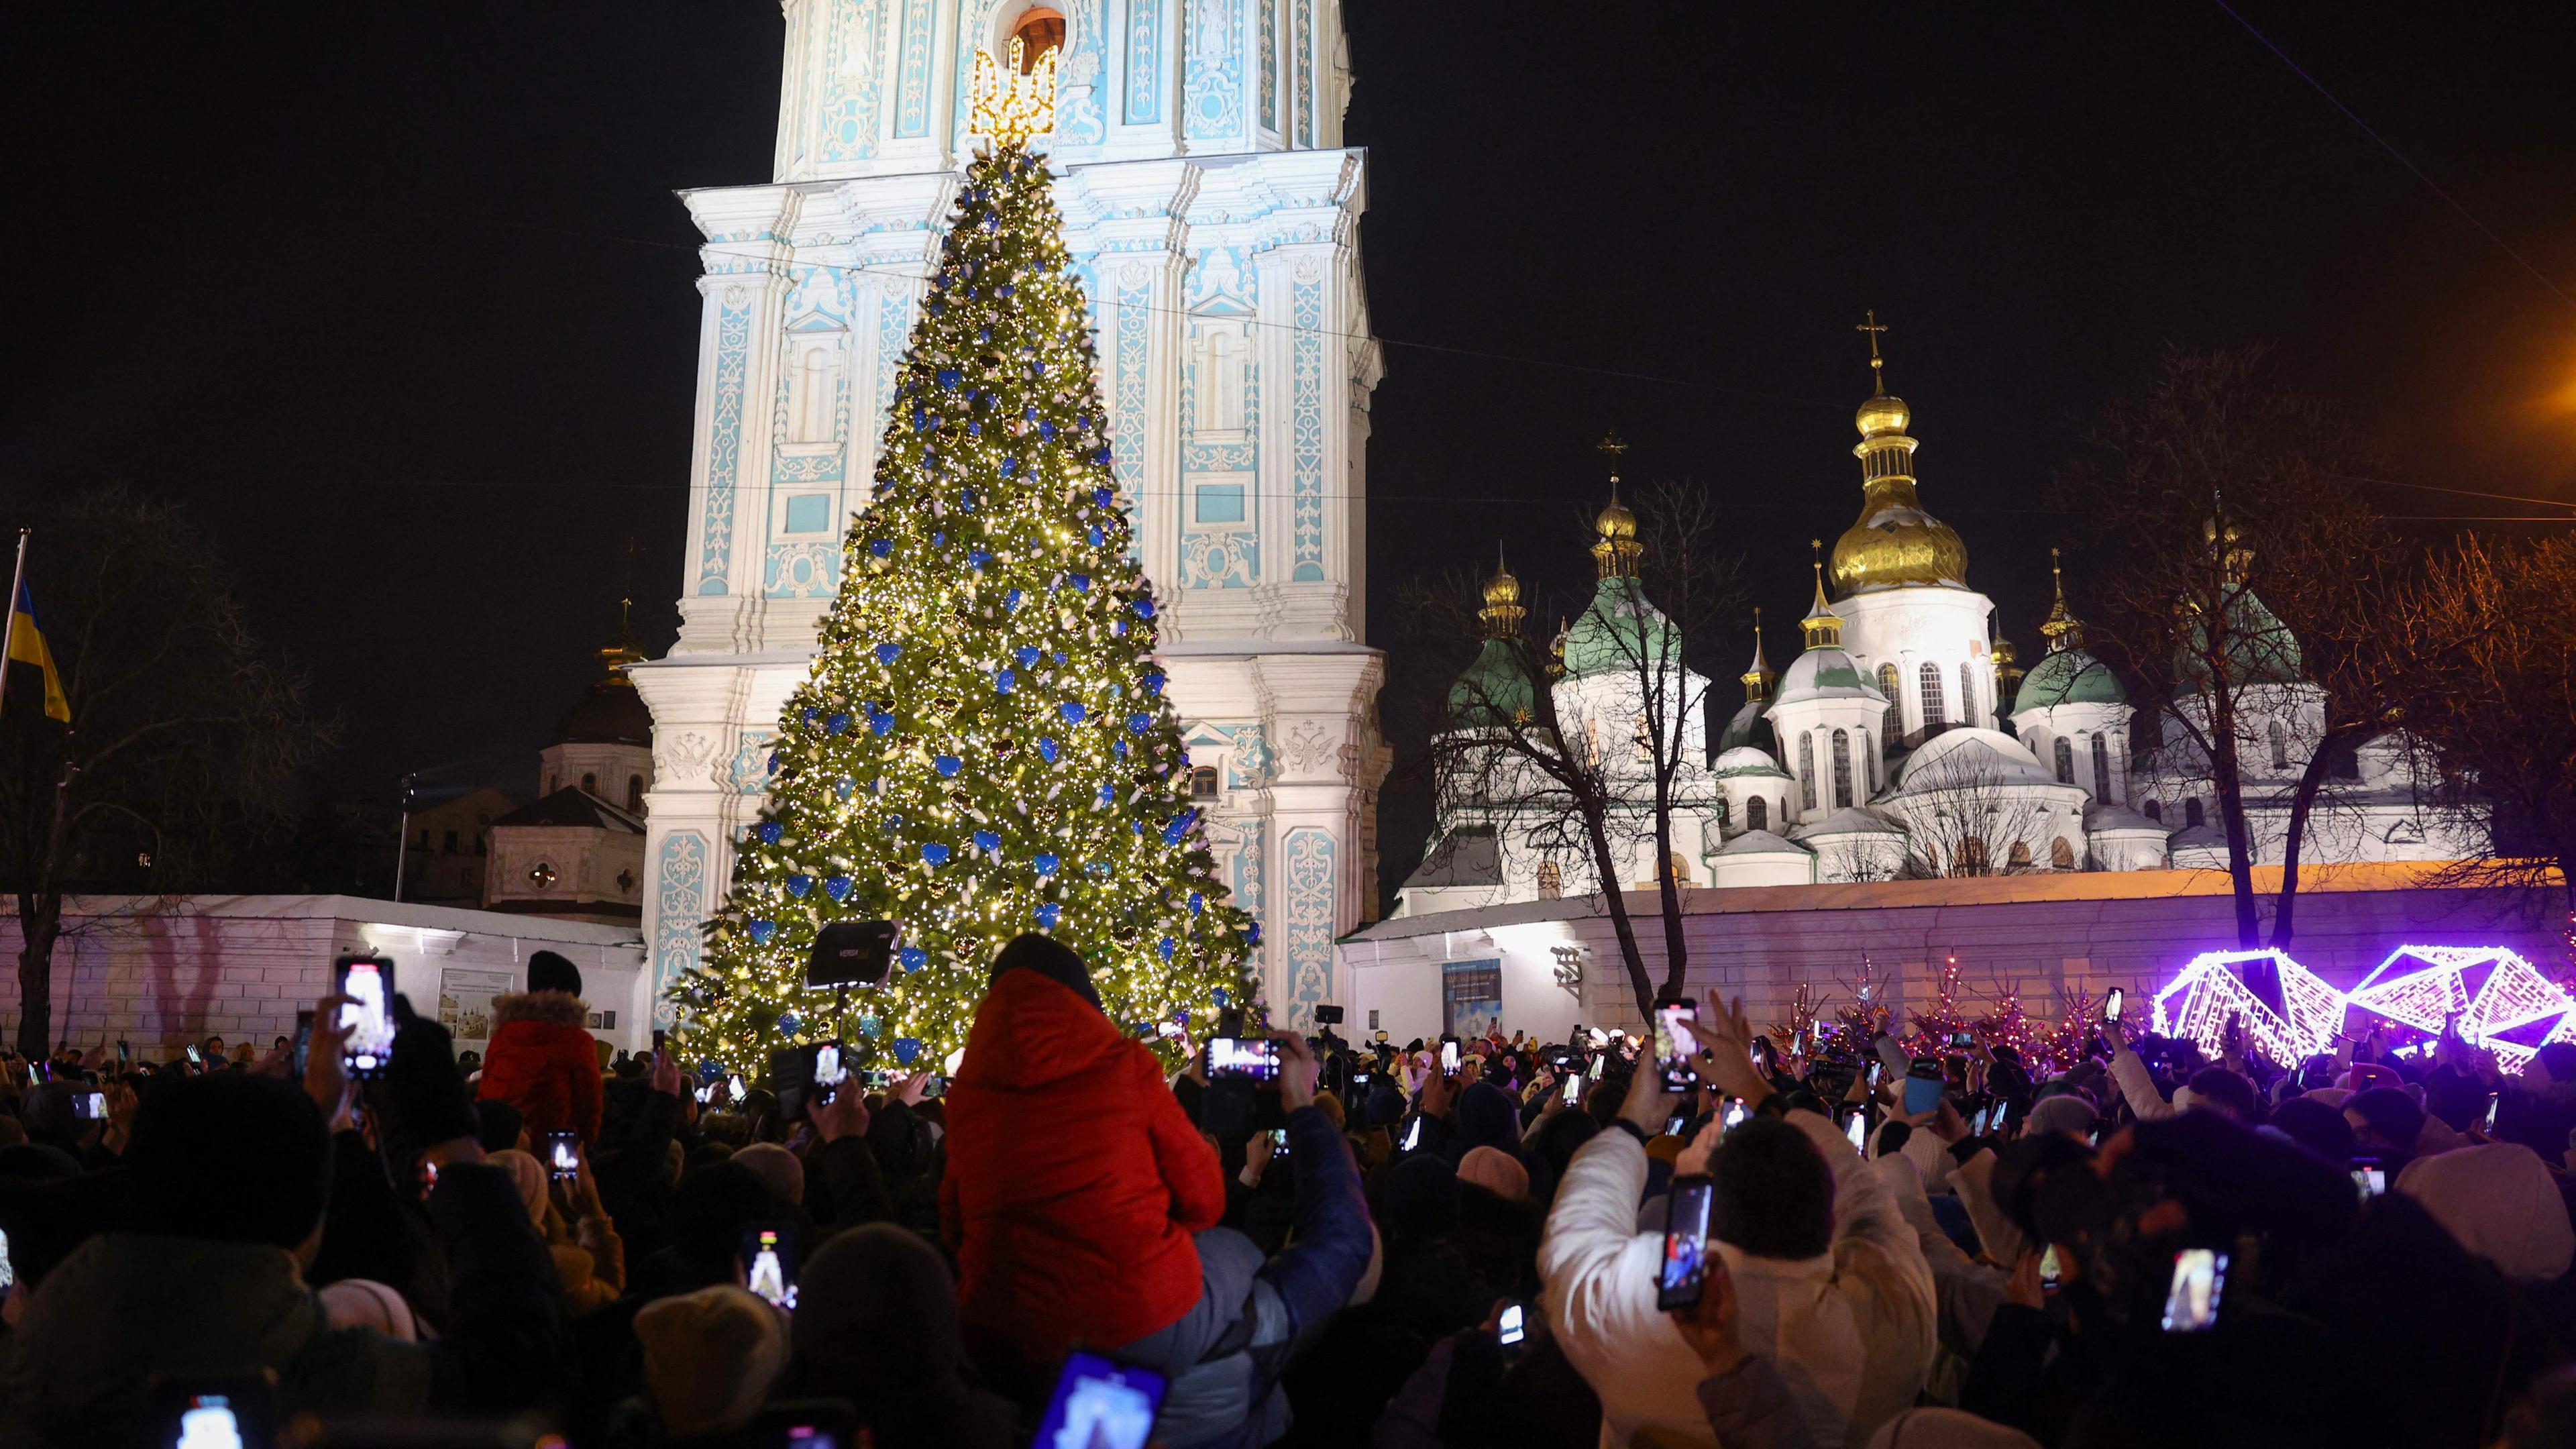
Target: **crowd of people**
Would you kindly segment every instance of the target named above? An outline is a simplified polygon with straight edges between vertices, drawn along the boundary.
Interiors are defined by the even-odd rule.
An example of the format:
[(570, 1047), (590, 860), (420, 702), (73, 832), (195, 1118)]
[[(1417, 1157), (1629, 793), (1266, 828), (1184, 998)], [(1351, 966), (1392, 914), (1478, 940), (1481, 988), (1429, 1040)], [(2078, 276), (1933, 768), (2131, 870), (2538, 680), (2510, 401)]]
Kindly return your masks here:
[[(340, 996), (317, 1003), (308, 1044), (195, 1048), (154, 1065), (117, 1046), (9, 1062), (0, 1104), (0, 1445), (414, 1444), (1106, 1449), (1365, 1444), (1377, 1449), (1576, 1449), (1580, 1446), (2560, 1445), (2574, 1442), (2576, 1043), (2547, 1044), (2515, 1073), (2451, 1034), (2394, 1048), (2375, 1036), (2290, 1064), (2102, 1026), (2071, 1068), (2028, 1060), (2010, 1044), (1868, 1019), (1775, 1042), (1724, 1001), (1675, 1007), (1666, 1032), (1346, 1041), (1333, 1032), (1192, 1043), (1181, 1071), (1105, 1015), (1081, 960), (1044, 936), (1006, 946), (953, 1074), (880, 1077), (687, 1070), (666, 1051), (599, 1059), (571, 963), (540, 952), (478, 1060), (403, 1002), (381, 1072), (351, 1071)], [(1120, 1374), (1156, 1385), (1160, 1400), (1121, 1419)], [(1086, 1408), (1066, 1414), (1068, 1366), (1099, 1365)]]

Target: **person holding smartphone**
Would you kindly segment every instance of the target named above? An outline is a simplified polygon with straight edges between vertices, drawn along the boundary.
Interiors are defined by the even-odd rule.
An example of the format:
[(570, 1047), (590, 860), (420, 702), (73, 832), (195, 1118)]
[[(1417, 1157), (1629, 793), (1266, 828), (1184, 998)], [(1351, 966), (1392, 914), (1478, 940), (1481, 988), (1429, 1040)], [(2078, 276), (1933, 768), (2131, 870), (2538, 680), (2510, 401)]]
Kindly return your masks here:
[[(1816, 1110), (1789, 1107), (1755, 1065), (1750, 1046), (1755, 1030), (1741, 1007), (1712, 998), (1697, 1018), (1698, 1074), (1721, 1092), (1747, 1101), (1752, 1116), (1719, 1138), (1709, 1157), (1709, 1255), (1742, 1290), (1761, 1294), (1742, 1347), (1816, 1390), (1807, 1415), (1830, 1414), (1842, 1442), (1864, 1442), (1878, 1425), (1915, 1401), (1935, 1348), (1936, 1293), (1918, 1238), (1900, 1212), (1890, 1174), (1915, 1169), (1900, 1158), (1868, 1163), (1853, 1153), (1834, 1122)], [(1673, 1101), (1654, 1070), (1635, 1071), (1617, 1120), (1575, 1154), (1559, 1186), (1538, 1261), (1555, 1341), (1601, 1397), (1605, 1443), (1657, 1435), (1702, 1440), (1709, 1421), (1693, 1390), (1708, 1368), (1658, 1305), (1665, 1240), (1636, 1232), (1637, 1204), (1648, 1178), (1644, 1141), (1659, 1131)]]

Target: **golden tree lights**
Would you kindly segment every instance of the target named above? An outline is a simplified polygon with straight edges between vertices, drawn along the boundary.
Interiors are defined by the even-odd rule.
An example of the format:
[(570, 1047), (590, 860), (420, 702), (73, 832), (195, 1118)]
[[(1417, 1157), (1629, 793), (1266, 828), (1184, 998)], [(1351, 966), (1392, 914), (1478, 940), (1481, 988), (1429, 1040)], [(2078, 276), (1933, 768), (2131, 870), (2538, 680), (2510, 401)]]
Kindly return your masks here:
[[(869, 1067), (933, 1065), (963, 1044), (997, 949), (1023, 931), (1046, 931), (1083, 956), (1112, 1019), (1139, 1035), (1244, 1003), (1254, 923), (1229, 903), (1188, 794), (1186, 754), (1155, 657), (1157, 604), (1133, 561), (1078, 283), (1070, 272), (1045, 168), (1018, 145), (1028, 113), (1017, 111), (970, 168), (896, 386), (870, 502), (845, 535), (841, 584), (810, 673), (783, 709), (763, 813), (741, 838), (731, 891), (711, 922), (704, 963), (674, 985), (684, 1052), (750, 1070), (774, 1047), (838, 1036)], [(834, 994), (800, 985), (816, 931), (833, 920), (898, 921), (899, 959), (886, 987), (854, 994), (847, 1023), (836, 1019)]]

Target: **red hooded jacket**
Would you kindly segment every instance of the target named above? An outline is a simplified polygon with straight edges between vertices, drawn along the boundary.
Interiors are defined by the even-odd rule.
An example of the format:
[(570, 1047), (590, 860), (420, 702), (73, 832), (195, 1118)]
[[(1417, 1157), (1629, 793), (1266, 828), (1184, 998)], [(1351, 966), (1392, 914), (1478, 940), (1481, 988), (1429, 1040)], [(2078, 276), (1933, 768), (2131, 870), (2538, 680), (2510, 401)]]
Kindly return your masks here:
[(602, 1074), (594, 1039), (585, 1027), (587, 1008), (581, 999), (561, 990), (500, 995), (491, 1002), (496, 1027), (486, 1050), (477, 1092), (478, 1099), (504, 1099), (520, 1110), (532, 1142), (551, 1130), (577, 1130), (585, 1144), (595, 1144), (600, 1130), (603, 1101)]
[(1157, 1058), (1072, 989), (1033, 970), (1007, 970), (996, 978), (979, 1009), (945, 1105), (947, 1165), (941, 1188), (942, 1230), (960, 1263), (960, 1315), (971, 1340), (1036, 1365), (1052, 1364), (1077, 1344), (1106, 1349), (1144, 1337), (1177, 1322), (1200, 1297), (1202, 1269), (1192, 1235), (1220, 1222), (1226, 1198), (1218, 1157), (1167, 1087)]

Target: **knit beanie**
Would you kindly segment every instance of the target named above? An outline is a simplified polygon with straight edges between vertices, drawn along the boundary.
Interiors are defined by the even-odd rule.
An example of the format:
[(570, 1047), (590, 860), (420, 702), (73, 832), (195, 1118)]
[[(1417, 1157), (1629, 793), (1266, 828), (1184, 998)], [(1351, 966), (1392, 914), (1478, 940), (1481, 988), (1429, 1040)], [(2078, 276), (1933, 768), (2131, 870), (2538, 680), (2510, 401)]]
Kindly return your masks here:
[(995, 959), (993, 978), (997, 981), (1005, 973), (1014, 969), (1029, 969), (1065, 985), (1096, 1008), (1105, 1009), (1090, 979), (1086, 965), (1078, 955), (1049, 936), (1025, 932), (1007, 944)]
[(1456, 1174), (1460, 1182), (1480, 1186), (1507, 1200), (1526, 1200), (1529, 1196), (1529, 1174), (1527, 1168), (1515, 1157), (1495, 1147), (1479, 1146), (1466, 1153), (1458, 1163)]
[(671, 1438), (688, 1438), (741, 1427), (757, 1414), (786, 1361), (786, 1339), (777, 1310), (740, 1287), (721, 1285), (647, 1303), (635, 1315), (632, 1328), (641, 1346), (648, 1394)]
[(331, 1146), (324, 1116), (299, 1083), (241, 1073), (219, 1073), (164, 1082), (147, 1094), (139, 1109), (125, 1161), (131, 1172), (137, 1226), (147, 1232), (292, 1249), (302, 1243), (321, 1221), (330, 1194)]
[(2051, 1096), (2034, 1103), (2026, 1119), (2025, 1134), (2062, 1133), (2080, 1136), (2090, 1131), (2096, 1119), (2096, 1112), (2089, 1099), (2070, 1093)]
[(579, 971), (568, 958), (549, 950), (538, 950), (528, 958), (528, 988), (530, 992), (559, 991), (575, 997), (582, 996), (583, 984)]
[(2576, 1234), (2558, 1189), (2545, 1164), (2530, 1148), (2514, 1143), (2492, 1143), (2417, 1158), (2401, 1170), (2393, 1189), (2415, 1199), (2462, 1247), (2520, 1283), (2545, 1282), (2562, 1277), (2576, 1258)]
[(803, 1163), (788, 1149), (776, 1143), (759, 1142), (737, 1151), (730, 1160), (753, 1174), (772, 1195), (787, 1204), (802, 1204), (804, 1197), (805, 1173)]

